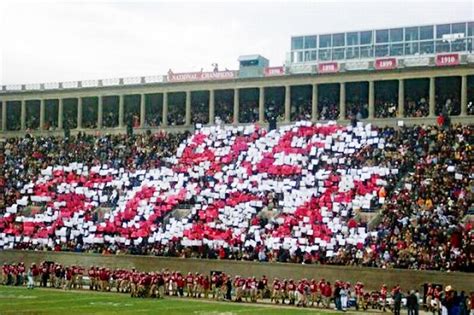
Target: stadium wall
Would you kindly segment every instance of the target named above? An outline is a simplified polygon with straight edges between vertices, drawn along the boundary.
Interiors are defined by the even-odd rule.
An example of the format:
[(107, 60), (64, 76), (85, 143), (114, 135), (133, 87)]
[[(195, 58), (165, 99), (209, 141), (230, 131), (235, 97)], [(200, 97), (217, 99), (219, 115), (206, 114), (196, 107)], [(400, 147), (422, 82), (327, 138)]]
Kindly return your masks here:
[[(474, 65), (471, 63), (454, 66), (446, 66), (434, 67), (424, 66), (383, 71), (349, 71), (322, 75), (313, 73), (284, 75), (254, 78), (176, 82), (164, 82), (148, 84), (137, 83), (132, 85), (98, 86), (81, 85), (73, 88), (66, 87), (51, 89), (28, 90), (24, 89), (0, 90), (1, 117), (14, 117), (8, 123), (14, 122), (20, 130), (8, 127), (7, 119), (2, 119), (0, 125), (0, 138), (20, 136), (28, 133), (47, 136), (64, 134), (63, 117), (64, 99), (76, 99), (77, 117), (77, 128), (71, 129), (72, 135), (82, 131), (93, 134), (122, 133), (127, 131), (124, 112), (126, 105), (125, 96), (135, 95), (140, 97), (140, 127), (132, 129), (138, 133), (148, 130), (157, 131), (161, 128), (149, 128), (145, 125), (146, 117), (146, 95), (155, 94), (163, 94), (162, 119), (161, 124), (167, 131), (174, 132), (193, 129), (191, 103), (185, 101), (185, 125), (168, 126), (168, 110), (172, 104), (168, 104), (168, 93), (185, 93), (191, 97), (192, 92), (201, 91), (214, 92), (218, 90), (234, 90), (234, 106), (233, 121), (239, 122), (239, 90), (259, 88), (259, 115), (258, 120), (261, 125), (265, 120), (265, 88), (284, 87), (289, 96), (292, 86), (312, 85), (315, 92), (319, 84), (337, 84), (345, 88), (346, 83), (361, 82), (370, 82), (367, 93), (373, 96), (368, 99), (368, 119), (364, 121), (378, 125), (396, 126), (399, 120), (404, 120), (406, 125), (436, 123), (436, 78), (461, 77), (460, 96), (461, 115), (451, 117), (452, 123), (472, 123), (472, 116), (467, 113), (468, 102), (472, 100), (472, 78), (474, 74)], [(381, 81), (398, 80), (399, 86), (404, 86), (404, 80), (429, 79), (429, 88), (426, 94), (430, 107), (428, 116), (419, 118), (405, 117), (405, 97), (398, 97), (398, 118), (375, 118), (376, 91), (374, 83)], [(119, 98), (118, 107), (119, 116), (118, 126), (107, 128), (103, 125), (103, 97), (114, 96)], [(83, 123), (83, 99), (92, 97), (97, 98), (97, 123), (98, 128), (84, 128)], [(40, 101), (38, 119), (40, 124), (32, 130), (26, 125), (27, 101)], [(51, 121), (57, 122), (57, 127), (55, 131), (46, 130), (46, 101), (58, 101), (58, 110), (57, 117), (50, 117)], [(313, 97), (311, 102), (312, 120), (318, 122), (318, 94), (313, 92)], [(289, 123), (291, 116), (291, 98), (285, 98), (285, 121)], [(346, 102), (339, 99), (339, 111), (344, 114), (338, 116), (339, 123), (345, 123)], [(215, 117), (215, 103), (208, 102), (209, 121), (213, 122)], [(20, 114), (10, 114), (12, 101), (20, 105)], [(405, 94), (399, 92), (399, 96)]]
[(135, 268), (145, 271), (156, 271), (165, 268), (172, 270), (178, 270), (185, 273), (192, 272), (208, 273), (212, 271), (222, 271), (232, 275), (251, 276), (260, 276), (265, 275), (271, 279), (275, 277), (288, 279), (313, 278), (317, 279), (324, 278), (332, 283), (338, 279), (354, 283), (361, 280), (369, 290), (379, 289), (383, 282), (391, 287), (399, 283), (403, 289), (420, 289), (426, 283), (434, 283), (453, 286), (457, 290), (464, 290), (468, 293), (474, 289), (474, 273), (427, 271), (395, 269), (384, 269), (364, 267), (316, 265), (306, 265), (283, 263), (266, 263), (224, 260), (189, 259), (163, 257), (120, 255), (108, 256), (97, 254), (62, 252), (42, 252), (7, 250), (0, 252), (0, 263), (17, 263), (21, 261), (25, 262), (28, 266), (33, 262), (51, 261), (58, 262), (64, 265), (80, 265), (88, 268), (92, 265), (113, 268)]

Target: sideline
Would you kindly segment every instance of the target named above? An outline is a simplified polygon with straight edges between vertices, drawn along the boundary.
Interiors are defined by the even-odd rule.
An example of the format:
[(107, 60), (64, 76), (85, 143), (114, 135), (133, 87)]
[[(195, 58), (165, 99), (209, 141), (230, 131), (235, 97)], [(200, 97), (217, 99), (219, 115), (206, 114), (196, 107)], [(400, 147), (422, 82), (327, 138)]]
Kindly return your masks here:
[[(242, 302), (218, 301), (210, 299), (200, 298), (201, 299), (194, 298), (170, 296), (166, 296), (164, 299), (144, 298), (131, 298), (128, 294), (116, 292), (111, 292), (91, 291), (87, 289), (77, 290), (78, 289), (67, 290), (51, 288), (35, 287), (33, 291), (38, 290), (48, 292), (61, 293), (90, 294), (115, 297), (120, 296), (124, 296), (131, 301), (140, 301), (145, 300), (154, 301), (163, 301), (170, 300), (175, 301), (196, 302), (221, 305), (238, 305), (244, 307), (255, 307), (276, 309), (299, 310), (337, 314), (358, 315), (370, 313), (374, 315), (383, 314), (391, 314), (391, 312), (383, 312), (371, 309), (364, 311), (347, 310), (346, 312), (337, 311), (333, 309), (329, 309), (313, 307), (299, 307), (290, 305), (274, 304), (268, 299), (254, 303)], [(18, 287), (1, 285), (0, 288), (8, 290), (15, 290), (28, 292), (32, 292), (25, 287)], [(423, 312), (419, 313), (423, 315)]]

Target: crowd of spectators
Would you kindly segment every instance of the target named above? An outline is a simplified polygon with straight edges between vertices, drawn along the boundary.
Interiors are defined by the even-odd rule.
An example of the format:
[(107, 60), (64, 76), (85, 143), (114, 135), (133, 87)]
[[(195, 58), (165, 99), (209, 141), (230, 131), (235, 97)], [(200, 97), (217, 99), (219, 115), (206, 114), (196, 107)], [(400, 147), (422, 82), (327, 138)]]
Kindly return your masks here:
[(173, 126), (184, 125), (186, 122), (185, 109), (183, 105), (179, 106), (170, 106), (172, 105), (168, 106), (168, 114), (167, 118), (168, 126)]
[(35, 116), (31, 115), (25, 122), (26, 129), (38, 129), (40, 124), (39, 116)]
[[(427, 117), (429, 112), (429, 105), (426, 97), (421, 97), (417, 101), (409, 98), (405, 102), (405, 117)], [(310, 99), (300, 99), (296, 104), (292, 104), (290, 111), (290, 121), (311, 120), (312, 111)], [(436, 101), (435, 110), (436, 115), (442, 114), (447, 115), (460, 115), (461, 111), (459, 99), (447, 97), (445, 101)], [(388, 101), (376, 100), (374, 114), (376, 118), (392, 118), (397, 117), (397, 101)], [(347, 100), (345, 118), (359, 120), (368, 118), (368, 103), (362, 104)], [(318, 106), (319, 115), (321, 120), (335, 120), (339, 118), (339, 104), (334, 103), (323, 99)], [(219, 117), (224, 124), (233, 124), (233, 104), (224, 100), (218, 100), (215, 107), (215, 117)], [(193, 124), (207, 124), (209, 115), (206, 103), (193, 104), (191, 119)], [(256, 103), (252, 103), (249, 107), (244, 104), (240, 114), (240, 123), (253, 123), (258, 121), (258, 107)], [(145, 127), (158, 128), (162, 123), (162, 108), (158, 110), (147, 109)], [(185, 114), (182, 109), (170, 106), (168, 116), (168, 124), (172, 126), (183, 125), (185, 121)], [(113, 128), (118, 126), (118, 110), (108, 109), (104, 107), (103, 120), (102, 126), (106, 128)], [(88, 129), (97, 129), (97, 113), (92, 109), (84, 109), (82, 127)], [(66, 111), (66, 107), (63, 118), (63, 128), (73, 129), (77, 127), (77, 113)], [(9, 113), (7, 118), (9, 131), (20, 130), (20, 124), (19, 113)], [(29, 115), (25, 126), (27, 130), (35, 130), (39, 128), (39, 115)], [(53, 131), (57, 129), (57, 118), (46, 120), (42, 130)], [(472, 101), (467, 103), (467, 115), (474, 115), (474, 106)], [(284, 116), (283, 108), (277, 107), (282, 111), (279, 115), (279, 122)], [(137, 111), (133, 116), (140, 117)], [(53, 117), (58, 116), (54, 113)]]
[(359, 120), (368, 118), (368, 105), (367, 103), (361, 104), (363, 103), (353, 102), (346, 102), (346, 118), (350, 120), (354, 119)]
[(325, 98), (324, 98), (319, 101), (318, 105), (319, 119), (322, 120), (337, 120), (339, 117), (339, 105), (338, 103)]
[(380, 118), (393, 118), (397, 116), (397, 105), (395, 101), (384, 101), (386, 102), (381, 101), (375, 103), (375, 117)]
[(239, 109), (239, 122), (244, 123), (254, 123), (258, 122), (259, 118), (259, 106), (257, 102), (255, 101), (248, 101), (240, 104)]
[(117, 127), (118, 125), (119, 118), (118, 111), (112, 110), (108, 111), (104, 111), (103, 118), (103, 126), (106, 127)]
[(63, 128), (72, 129), (78, 128), (77, 127), (77, 107), (72, 106), (68, 106), (68, 104), (64, 104), (63, 113)]
[(311, 100), (298, 99), (294, 104), (292, 104), (290, 111), (290, 117), (291, 121), (311, 120), (312, 116), (312, 105)]
[(0, 171), (0, 205), (1, 213), (18, 198), (21, 187), (39, 175), (40, 171), (48, 165), (67, 165), (72, 162), (79, 162), (90, 166), (107, 164), (111, 167), (123, 167), (127, 169), (147, 169), (159, 166), (162, 162), (162, 157), (168, 157), (174, 154), (178, 145), (187, 137), (189, 133), (168, 133), (160, 132), (153, 134), (149, 132), (141, 135), (111, 135), (97, 136), (81, 133), (65, 138), (58, 136), (32, 136), (28, 134), (23, 137), (10, 138), (0, 142), (0, 163), (2, 167)]
[[(388, 182), (378, 197), (385, 199), (380, 222), (374, 230), (378, 236), (369, 237), (362, 246), (340, 246), (334, 256), (326, 257), (316, 252), (291, 251), (281, 248), (272, 250), (258, 243), (254, 246), (247, 246), (242, 243), (232, 247), (213, 248), (204, 244), (197, 246), (184, 246), (177, 240), (172, 240), (167, 244), (148, 244), (145, 240), (140, 244), (85, 244), (71, 240), (62, 244), (57, 238), (53, 247), (18, 243), (16, 248), (83, 251), (119, 254), (123, 253), (153, 255), (285, 262), (360, 265), (387, 268), (402, 268), (448, 270), (472, 270), (474, 259), (472, 226), (468, 223), (462, 223), (462, 219), (472, 205), (473, 197), (473, 176), (474, 172), (472, 160), (473, 126), (459, 125), (450, 127), (424, 126), (377, 129), (387, 145), (382, 149), (370, 145), (349, 161), (351, 167), (366, 165), (376, 165), (400, 170), (397, 176), (388, 177)], [(148, 133), (134, 136), (120, 135), (92, 136), (81, 133), (65, 139), (60, 137), (35, 137), (28, 135), (22, 138), (10, 138), (0, 144), (0, 163), (4, 166), (0, 171), (0, 209), (10, 206), (19, 198), (21, 188), (38, 176), (41, 170), (50, 165), (67, 165), (72, 162), (79, 162), (89, 166), (106, 165), (112, 168), (131, 170), (148, 170), (164, 164), (163, 157), (173, 157), (178, 146), (189, 134), (166, 134), (161, 132), (154, 134)], [(261, 227), (261, 238), (270, 237), (273, 230), (278, 228), (278, 224), (270, 216), (260, 215), (252, 219), (251, 225)], [(279, 211), (279, 203), (284, 196), (268, 194), (264, 211)], [(274, 228), (267, 229), (269, 222)], [(192, 206), (198, 201), (190, 200)]]
[(82, 127), (88, 129), (93, 129), (97, 128), (98, 114), (98, 107), (91, 104), (83, 104), (82, 111)]
[(7, 111), (6, 121), (8, 129), (14, 131), (20, 130), (21, 128), (20, 111), (16, 111), (10, 110), (12, 111)]
[(435, 112), (438, 116), (440, 114), (449, 115), (454, 115), (452, 116), (460, 115), (461, 110), (460, 109), (460, 100), (455, 97), (447, 97), (443, 100), (437, 100), (435, 108)]
[(472, 206), (473, 198), (473, 177), (474, 171), (472, 146), (474, 128), (470, 126), (455, 126), (447, 129), (436, 127), (416, 127), (407, 129), (400, 147), (405, 156), (416, 162), (414, 166), (398, 184), (382, 213), (382, 220), (377, 229), (380, 236), (372, 255), (379, 255), (381, 263), (403, 268), (472, 271), (474, 259), (474, 240), (470, 224), (463, 224), (462, 220)]
[(162, 114), (160, 113), (155, 113), (152, 115), (146, 116), (145, 125), (145, 127), (149, 127), (154, 128), (160, 127), (162, 124)]
[(375, 309), (384, 311), (391, 310), (396, 314), (400, 314), (400, 309), (407, 307), (409, 314), (417, 314), (421, 308), (434, 313), (445, 311), (449, 314), (467, 314), (468, 310), (474, 310), (474, 291), (468, 297), (463, 290), (460, 294), (449, 285), (444, 288), (439, 285), (429, 285), (423, 295), (417, 290), (403, 292), (399, 284), (390, 288), (384, 284), (380, 284), (380, 289), (368, 290), (361, 281), (354, 284), (336, 279), (333, 284), (323, 278), (319, 279), (285, 279), (249, 276), (231, 275), (224, 272), (212, 272), (208, 275), (197, 272), (183, 273), (175, 270), (163, 269), (159, 271), (146, 272), (135, 269), (113, 269), (91, 265), (88, 269), (78, 265), (66, 266), (52, 262), (33, 263), (28, 267), (22, 262), (15, 264), (3, 264), (0, 284), (11, 286), (25, 286), (29, 289), (39, 287), (69, 290), (83, 290), (124, 293), (132, 297), (153, 298), (161, 299), (172, 296), (199, 299), (211, 299), (216, 301), (286, 304), (301, 307), (314, 307), (344, 311), (352, 309), (361, 310)]
[(191, 119), (193, 124), (207, 124), (209, 121), (209, 109), (208, 104), (207, 104), (203, 102), (199, 102), (197, 103), (192, 103), (191, 106)]
[(424, 117), (428, 116), (429, 112), (429, 104), (426, 97), (422, 97), (418, 100), (412, 99), (411, 98), (407, 98), (405, 102), (405, 116), (408, 117)]
[(220, 100), (215, 102), (215, 117), (219, 117), (222, 123), (227, 124), (232, 124), (234, 119), (233, 115), (233, 111), (234, 111), (232, 102), (228, 102), (224, 100)]

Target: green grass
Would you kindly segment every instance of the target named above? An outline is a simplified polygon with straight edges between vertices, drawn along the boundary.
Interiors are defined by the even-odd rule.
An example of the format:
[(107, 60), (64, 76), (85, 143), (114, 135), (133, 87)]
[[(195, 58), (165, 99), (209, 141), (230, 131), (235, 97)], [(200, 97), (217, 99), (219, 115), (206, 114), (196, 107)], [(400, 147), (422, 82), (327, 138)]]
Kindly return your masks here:
[(49, 289), (39, 289), (29, 290), (25, 288), (0, 286), (0, 314), (59, 314), (63, 315), (76, 314), (162, 314), (170, 315), (175, 314), (193, 314), (197, 315), (212, 314), (216, 315), (249, 314), (277, 314), (310, 314), (315, 315), (334, 314), (334, 312), (311, 309), (303, 309), (270, 305), (220, 302), (176, 298), (156, 299), (142, 299), (132, 298), (128, 295), (115, 293), (104, 293), (84, 291), (68, 291)]

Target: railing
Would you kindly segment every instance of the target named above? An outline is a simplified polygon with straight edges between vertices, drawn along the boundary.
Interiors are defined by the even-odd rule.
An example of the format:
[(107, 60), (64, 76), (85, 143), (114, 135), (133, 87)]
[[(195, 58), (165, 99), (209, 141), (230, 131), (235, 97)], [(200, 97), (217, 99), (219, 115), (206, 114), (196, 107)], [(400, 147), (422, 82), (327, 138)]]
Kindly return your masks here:
[(160, 75), (156, 75), (152, 76), (133, 77), (117, 78), (113, 78), (93, 80), (74, 81), (41, 83), (27, 84), (18, 84), (4, 85), (0, 86), (0, 93), (23, 91), (41, 91), (48, 90), (69, 89), (90, 88), (108, 86), (106, 87), (115, 86), (123, 86), (143, 84), (153, 84), (166, 82), (166, 76)]
[(120, 79), (118, 78), (112, 78), (110, 79), (106, 79), (102, 80), (102, 85), (105, 86), (115, 86), (120, 84)]
[[(362, 119), (363, 123), (372, 124), (378, 126), (384, 126), (398, 128), (400, 127), (399, 121), (403, 121), (403, 126), (428, 125), (438, 125), (437, 117), (430, 117), (425, 117), (374, 118), (370, 119)], [(64, 135), (64, 129), (53, 128), (49, 130), (35, 129), (13, 130), (0, 130), (0, 139), (7, 137), (21, 136), (27, 133), (35, 135)], [(195, 125), (184, 125), (168, 126), (150, 126), (146, 125), (139, 128), (133, 128), (134, 133), (139, 133), (149, 131), (156, 132), (165, 130), (172, 133), (188, 131), (195, 129)], [(71, 128), (69, 131), (73, 134), (80, 132), (96, 135), (99, 133), (106, 134), (119, 134), (127, 132), (126, 126), (122, 127), (117, 126), (115, 127), (89, 128)], [(466, 115), (464, 116), (451, 116), (450, 120), (452, 124), (472, 124), (473, 115)], [(246, 123), (240, 122), (236, 124), (229, 123), (224, 125), (228, 126), (232, 125), (237, 126), (246, 126), (252, 124), (257, 124), (264, 128), (268, 128), (268, 123)], [(289, 122), (279, 122), (278, 125), (281, 126), (289, 125), (295, 123), (295, 121)], [(348, 120), (337, 120), (337, 123), (345, 125), (351, 122)], [(316, 120), (316, 122), (322, 123), (327, 122), (327, 120)], [(204, 124), (207, 126), (211, 126), (213, 124)]]
[(59, 85), (63, 88), (68, 88), (66, 89), (73, 88), (78, 88), (80, 86), (79, 81), (68, 81), (70, 82), (59, 83)]
[[(262, 75), (267, 76), (286, 75), (308, 73), (315, 73), (319, 74), (341, 72), (359, 70), (388, 70), (400, 68), (426, 66), (424, 67), (447, 66), (454, 66), (462, 64), (469, 64), (474, 63), (474, 53), (471, 52), (466, 54), (454, 53), (446, 53), (414, 56), (386, 57), (353, 60), (349, 59), (323, 62), (316, 62), (292, 63), (285, 67), (270, 67), (263, 69)], [(215, 80), (235, 78), (239, 78), (238, 71), (220, 71), (222, 72), (186, 73), (135, 77), (113, 78), (94, 80), (73, 81), (65, 82), (54, 82), (38, 84), (24, 84), (6, 85), (0, 86), (0, 93), (23, 91), (41, 91), (46, 90), (69, 89), (121, 86), (145, 84), (154, 84), (168, 82), (178, 82)], [(230, 73), (234, 74), (231, 76), (223, 75)], [(176, 78), (183, 75), (184, 79)], [(190, 80), (185, 76), (190, 76)]]

